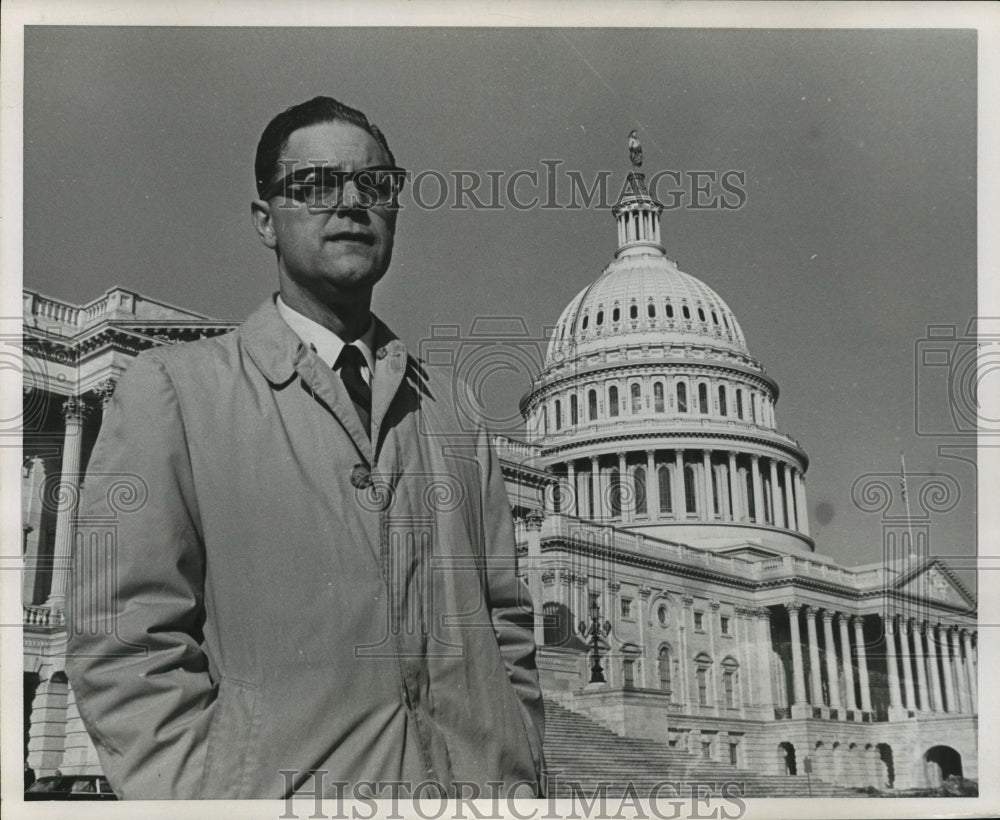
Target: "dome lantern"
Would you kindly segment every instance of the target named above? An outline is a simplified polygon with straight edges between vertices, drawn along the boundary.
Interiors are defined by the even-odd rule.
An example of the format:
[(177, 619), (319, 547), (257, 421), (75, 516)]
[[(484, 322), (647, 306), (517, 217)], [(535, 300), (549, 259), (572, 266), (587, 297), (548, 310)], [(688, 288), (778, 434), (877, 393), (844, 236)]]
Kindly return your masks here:
[(644, 175), (639, 169), (642, 163), (642, 149), (634, 128), (630, 133), (628, 143), (631, 166), (618, 200), (612, 208), (612, 213), (616, 220), (618, 231), (618, 246), (615, 256), (628, 255), (630, 251), (647, 253), (653, 250), (665, 255), (660, 236), (660, 215), (663, 207), (649, 194)]

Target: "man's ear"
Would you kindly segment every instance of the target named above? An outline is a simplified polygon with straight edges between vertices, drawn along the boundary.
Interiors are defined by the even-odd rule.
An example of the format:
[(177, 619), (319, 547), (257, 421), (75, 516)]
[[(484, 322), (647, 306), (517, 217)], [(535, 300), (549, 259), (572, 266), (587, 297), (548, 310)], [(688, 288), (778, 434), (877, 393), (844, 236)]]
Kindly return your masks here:
[(272, 250), (277, 248), (277, 238), (275, 232), (273, 220), (269, 204), (262, 200), (252, 200), (251, 205), (251, 216), (254, 228), (262, 242), (265, 246)]

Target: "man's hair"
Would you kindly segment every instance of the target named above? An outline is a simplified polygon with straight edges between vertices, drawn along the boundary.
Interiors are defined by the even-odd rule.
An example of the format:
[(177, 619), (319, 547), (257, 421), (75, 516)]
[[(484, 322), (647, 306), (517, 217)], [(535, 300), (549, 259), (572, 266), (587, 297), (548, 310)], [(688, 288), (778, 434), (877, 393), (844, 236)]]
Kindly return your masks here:
[(263, 131), (257, 146), (255, 161), (256, 184), (258, 195), (263, 197), (264, 191), (276, 174), (278, 160), (291, 134), (301, 128), (321, 123), (341, 121), (356, 125), (370, 134), (385, 152), (391, 164), (395, 165), (395, 159), (383, 134), (377, 126), (369, 122), (365, 114), (330, 97), (318, 96), (312, 99), (289, 108), (272, 119)]

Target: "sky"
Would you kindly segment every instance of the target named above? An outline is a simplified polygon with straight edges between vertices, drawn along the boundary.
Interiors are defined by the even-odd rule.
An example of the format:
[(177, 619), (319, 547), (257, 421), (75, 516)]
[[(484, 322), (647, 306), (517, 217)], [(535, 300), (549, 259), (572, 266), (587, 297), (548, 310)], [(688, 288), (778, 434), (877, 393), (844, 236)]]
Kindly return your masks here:
[[(810, 458), (807, 482), (811, 528), (818, 550), (849, 566), (881, 560), (883, 516), (859, 508), (850, 493), (858, 477), (883, 472), (895, 490), (904, 451), (914, 515), (926, 476), (951, 476), (959, 493), (954, 508), (931, 516), (931, 552), (966, 557), (976, 550), (975, 467), (939, 452), (939, 446), (962, 441), (948, 410), (948, 367), (923, 364), (929, 326), (951, 326), (956, 338), (932, 344), (958, 360), (970, 350), (964, 331), (976, 312), (977, 34), (968, 30), (851, 30), (351, 28), (291, 29), (80, 27), (44, 26), (25, 29), (23, 286), (74, 303), (87, 303), (115, 284), (221, 319), (241, 320), (277, 287), (274, 259), (251, 231), (252, 159), (259, 134), (273, 114), (320, 93), (360, 108), (383, 129), (400, 165), (414, 171), (545, 172), (544, 160), (592, 179), (606, 171), (619, 183), (628, 169), (627, 134), (635, 128), (644, 148), (644, 170), (743, 172), (747, 199), (741, 209), (672, 209), (662, 216), (663, 243), (682, 269), (715, 289), (739, 318), (751, 352), (778, 383), (777, 427), (800, 441)], [(404, 191), (392, 267), (376, 291), (374, 309), (415, 351), (440, 323), (470, 331), (474, 318), (501, 316), (523, 319), (529, 344), (538, 345), (570, 299), (599, 275), (616, 248), (615, 224), (606, 208), (421, 208)], [(489, 382), (487, 400), (511, 409), (528, 387), (525, 373)]]

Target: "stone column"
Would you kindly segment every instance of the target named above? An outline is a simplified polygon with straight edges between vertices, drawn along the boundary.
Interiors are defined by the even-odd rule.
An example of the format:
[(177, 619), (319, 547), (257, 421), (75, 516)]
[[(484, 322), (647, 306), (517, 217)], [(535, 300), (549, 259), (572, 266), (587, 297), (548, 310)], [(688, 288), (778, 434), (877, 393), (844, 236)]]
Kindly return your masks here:
[(618, 452), (618, 471), (619, 475), (618, 492), (620, 510), (620, 514), (622, 521), (629, 521), (633, 518), (632, 511), (633, 506), (632, 499), (632, 495), (634, 491), (634, 484), (627, 470), (626, 456), (626, 452)]
[(771, 492), (772, 512), (772, 520), (775, 526), (785, 528), (784, 502), (781, 488), (778, 482), (778, 476), (777, 463), (774, 459), (770, 459)]
[(762, 487), (758, 455), (751, 455), (751, 467), (752, 483), (754, 503), (754, 519), (757, 524), (762, 524), (765, 520)]
[(736, 453), (731, 450), (728, 454), (728, 467), (729, 483), (732, 506), (732, 518), (735, 523), (743, 520), (743, 514), (741, 502), (741, 496), (739, 484), (739, 475), (736, 462)]
[(703, 451), (703, 468), (702, 472), (703, 484), (704, 506), (702, 513), (702, 518), (707, 521), (712, 520), (714, 516), (713, 486), (711, 472), (711, 451), (707, 449)]
[(806, 617), (808, 646), (810, 662), (810, 703), (814, 706), (823, 706), (821, 671), (820, 666), (818, 640), (816, 626), (816, 608), (808, 605), (805, 609)]
[(656, 520), (660, 518), (659, 505), (659, 477), (655, 462), (655, 451), (651, 449), (646, 451), (647, 456), (645, 489), (647, 514), (651, 520)]
[(527, 535), (528, 559), (527, 573), (529, 590), (533, 601), (533, 629), (536, 645), (544, 646), (544, 592), (542, 574), (540, 539), (540, 533), (544, 517), (540, 511), (530, 511), (526, 516), (524, 522)]
[(857, 705), (854, 682), (853, 667), (851, 660), (851, 649), (848, 628), (848, 616), (840, 612), (838, 619), (842, 657), (841, 662), (846, 692), (845, 709), (852, 711), (857, 711)]
[(591, 502), (594, 518), (599, 520), (603, 518), (603, 514), (601, 506), (600, 473), (599, 460), (597, 456), (590, 456), (591, 472), (590, 476), (591, 496)]
[(957, 697), (957, 701), (960, 713), (969, 713), (968, 694), (966, 690), (962, 664), (961, 653), (959, 642), (958, 627), (952, 626), (949, 631), (952, 653), (952, 664), (956, 681)]
[(794, 705), (805, 705), (807, 701), (801, 643), (799, 616), (801, 605), (797, 603), (785, 604), (789, 617), (791, 645), (793, 666), (793, 675)]
[(58, 491), (55, 497), (58, 502), (50, 593), (45, 605), (53, 609), (64, 610), (66, 602), (66, 591), (74, 537), (74, 520), (79, 493), (83, 423), (89, 409), (83, 397), (70, 396), (62, 404), (65, 425)]
[(890, 704), (890, 708), (898, 709), (902, 707), (896, 649), (896, 631), (895, 616), (891, 616), (887, 619), (883, 618), (885, 636), (886, 658)]
[(911, 629), (914, 648), (914, 656), (917, 669), (917, 698), (920, 710), (930, 711), (930, 700), (926, 670), (926, 664), (923, 646), (924, 626), (923, 622), (916, 621)]
[(757, 651), (760, 657), (760, 673), (759, 677), (760, 701), (762, 706), (769, 710), (773, 709), (775, 701), (771, 673), (771, 662), (773, 651), (771, 640), (770, 619), (770, 613), (768, 609), (762, 608), (756, 611), (756, 623), (758, 631)]
[(602, 522), (606, 523), (610, 519), (611, 511), (611, 507), (609, 491), (610, 485), (610, 480), (609, 471), (599, 468), (598, 472), (599, 480), (599, 496)]
[(566, 470), (567, 498), (564, 505), (566, 509), (562, 511), (569, 516), (578, 516), (577, 492), (575, 466), (573, 460), (569, 460), (566, 464)]
[(809, 537), (809, 531), (807, 505), (804, 483), (804, 478), (799, 470), (796, 470), (794, 474), (794, 482), (797, 505), (797, 520), (799, 532)]
[(671, 486), (674, 515), (677, 520), (684, 520), (686, 517), (686, 480), (683, 461), (683, 455), (684, 451), (681, 449), (675, 449), (674, 479)]
[(959, 713), (961, 709), (955, 688), (954, 669), (951, 661), (949, 645), (949, 627), (940, 627), (940, 632), (942, 639), (940, 644), (943, 674), (945, 687), (946, 704), (946, 711), (950, 713)]
[(928, 658), (930, 668), (931, 690), (933, 697), (933, 703), (932, 710), (937, 711), (946, 711), (942, 691), (940, 673), (937, 656), (938, 634), (937, 626), (933, 624), (928, 624), (926, 629)]
[(797, 530), (797, 511), (795, 510), (793, 494), (793, 487), (791, 475), (791, 467), (788, 463), (784, 463), (784, 497), (786, 508), (787, 529)]
[(968, 630), (962, 630), (962, 641), (965, 652), (965, 662), (970, 705), (970, 712), (974, 714), (978, 712), (978, 693), (977, 674), (973, 656), (973, 649), (971, 639), (971, 632)]
[(831, 610), (823, 610), (824, 637), (826, 649), (826, 667), (829, 691), (830, 708), (841, 709), (841, 700), (839, 692), (839, 684), (836, 651), (832, 626), (834, 614)]
[(903, 668), (903, 679), (906, 702), (906, 708), (910, 710), (916, 710), (917, 706), (915, 698), (914, 684), (912, 666), (912, 654), (910, 636), (910, 624), (908, 618), (902, 618), (899, 623), (900, 633), (901, 654), (900, 658)]
[(859, 683), (862, 710), (868, 712), (872, 711), (871, 695), (865, 645), (863, 633), (863, 618), (855, 615), (853, 622), (858, 659)]

